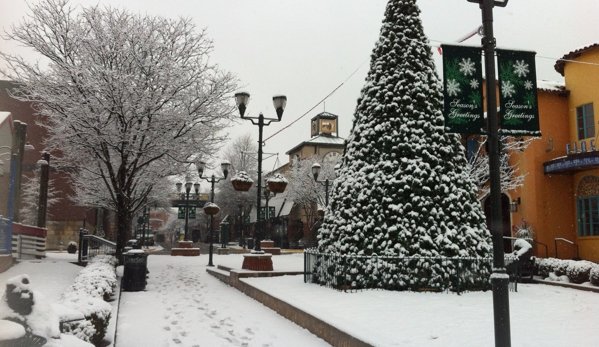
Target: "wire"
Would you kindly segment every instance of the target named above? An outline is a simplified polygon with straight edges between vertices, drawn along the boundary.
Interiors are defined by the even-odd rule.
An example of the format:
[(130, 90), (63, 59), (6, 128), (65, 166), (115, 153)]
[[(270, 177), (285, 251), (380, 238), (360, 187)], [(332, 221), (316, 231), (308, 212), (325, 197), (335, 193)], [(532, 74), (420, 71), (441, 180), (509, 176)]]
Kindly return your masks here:
[(349, 76), (349, 77), (340, 84), (332, 91), (320, 101), (302, 115), (292, 122), (267, 138), (263, 140), (263, 143), (266, 143), (266, 141), (273, 137), (284, 130), (288, 128), (295, 123), (305, 116), (314, 109), (322, 103), (328, 98), (332, 95), (340, 88), (371, 58), (368, 58), (357, 67)]

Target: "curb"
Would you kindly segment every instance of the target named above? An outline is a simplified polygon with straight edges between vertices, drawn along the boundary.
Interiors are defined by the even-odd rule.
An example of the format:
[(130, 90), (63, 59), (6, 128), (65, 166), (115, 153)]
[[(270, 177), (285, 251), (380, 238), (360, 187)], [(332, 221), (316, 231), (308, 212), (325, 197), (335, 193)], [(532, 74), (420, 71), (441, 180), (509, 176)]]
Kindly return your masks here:
[(241, 278), (258, 277), (273, 277), (278, 276), (303, 274), (303, 271), (299, 272), (279, 272), (275, 271), (263, 272), (258, 271), (234, 270), (224, 267), (218, 266), (218, 268), (207, 268), (206, 271), (211, 275), (231, 286), (273, 310), (287, 319), (304, 328), (333, 346), (354, 347), (374, 347), (374, 346), (356, 338), (343, 331), (288, 303), (270, 295), (240, 280)]

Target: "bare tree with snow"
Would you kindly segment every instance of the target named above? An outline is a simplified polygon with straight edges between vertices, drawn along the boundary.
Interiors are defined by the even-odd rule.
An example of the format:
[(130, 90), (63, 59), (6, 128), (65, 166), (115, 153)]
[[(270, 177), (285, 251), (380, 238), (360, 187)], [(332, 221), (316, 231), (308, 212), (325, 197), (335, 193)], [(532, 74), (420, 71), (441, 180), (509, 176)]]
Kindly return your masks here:
[(154, 189), (154, 183), (164, 177), (185, 171), (196, 156), (208, 158), (215, 154), (227, 136), (221, 132), (230, 123), (236, 110), (229, 99), (236, 86), (236, 77), (220, 69), (208, 59), (213, 46), (205, 31), (198, 31), (190, 19), (172, 19), (130, 13), (125, 10), (106, 7), (71, 7), (67, 0), (45, 0), (31, 7), (32, 13), (19, 24), (11, 28), (6, 37), (44, 56), (42, 63), (31, 63), (19, 56), (0, 54), (9, 67), (3, 74), (19, 84), (13, 96), (22, 101), (33, 102), (36, 110), (50, 134), (45, 142), (55, 159), (55, 165), (70, 173), (75, 191), (74, 201), (81, 205), (109, 208), (117, 213), (117, 256), (122, 262), (122, 254), (135, 212), (141, 209)]
[(322, 158), (315, 155), (300, 160), (293, 165), (288, 175), (289, 177), (288, 198), (302, 208), (309, 230), (311, 230), (316, 222), (318, 217), (317, 213), (319, 208), (325, 209), (325, 187), (321, 184), (314, 181), (312, 173), (312, 165), (318, 162), (321, 166), (321, 173), (318, 175), (320, 180), (328, 178), (330, 181), (329, 191), (331, 191), (334, 177), (334, 164), (323, 162)]
[[(509, 136), (505, 136), (500, 138), (502, 149), (500, 157), (500, 166), (501, 190), (505, 192), (514, 190), (523, 185), (526, 173), (519, 172), (519, 162), (515, 160), (513, 153), (522, 152), (538, 137), (521, 138), (517, 138)], [(471, 150), (468, 156), (468, 172), (473, 181), (478, 187), (478, 199), (481, 203), (490, 194), (489, 175), (489, 162), (488, 155), (485, 150), (487, 138), (486, 136), (480, 136)]]

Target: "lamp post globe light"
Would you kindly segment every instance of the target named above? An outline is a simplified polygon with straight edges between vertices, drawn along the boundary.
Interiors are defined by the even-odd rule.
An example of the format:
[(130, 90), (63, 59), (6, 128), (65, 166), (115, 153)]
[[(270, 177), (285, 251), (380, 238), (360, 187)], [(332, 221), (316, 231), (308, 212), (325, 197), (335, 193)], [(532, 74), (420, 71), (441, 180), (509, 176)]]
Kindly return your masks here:
[[(213, 174), (209, 177), (203, 176), (206, 165), (204, 161), (198, 160), (196, 162), (196, 166), (200, 180), (204, 179), (211, 184), (211, 188), (210, 203), (214, 204), (214, 184), (221, 181), (226, 179), (231, 165), (229, 161), (224, 160), (221, 164), (222, 177), (218, 177)], [(210, 225), (209, 248), (209, 261), (208, 266), (214, 266), (213, 263), (213, 221), (214, 215), (210, 213)]]
[[(245, 114), (246, 109), (249, 102), (250, 94), (246, 92), (239, 92), (235, 94), (236, 103), (242, 119), (250, 120), (252, 124), (257, 125), (259, 129), (258, 150), (258, 182), (262, 182), (262, 161), (263, 131), (263, 127), (268, 126), (273, 122), (280, 122), (287, 102), (286, 96), (282, 95), (273, 96), (273, 102), (277, 115), (277, 119), (265, 118), (261, 112), (258, 117), (246, 117)], [(259, 216), (260, 215), (261, 201), (262, 196), (261, 185), (257, 183), (257, 197), (256, 210), (257, 216), (256, 239), (254, 248), (252, 253), (265, 253), (261, 250), (260, 241), (262, 229), (262, 222)]]
[[(509, 278), (506, 272), (504, 259), (501, 200), (500, 165), (500, 145), (498, 135), (497, 101), (495, 97), (486, 97), (488, 145), (490, 180), (491, 233), (493, 242), (493, 272), (491, 279), (493, 298), (495, 347), (511, 347), (511, 340), (509, 304)], [(496, 42), (493, 31), (493, 6), (505, 7), (509, 0), (467, 0), (480, 5), (482, 15), (483, 31), (482, 46), (484, 55), (487, 95), (495, 95), (488, 92), (496, 89), (495, 66), (495, 48)]]

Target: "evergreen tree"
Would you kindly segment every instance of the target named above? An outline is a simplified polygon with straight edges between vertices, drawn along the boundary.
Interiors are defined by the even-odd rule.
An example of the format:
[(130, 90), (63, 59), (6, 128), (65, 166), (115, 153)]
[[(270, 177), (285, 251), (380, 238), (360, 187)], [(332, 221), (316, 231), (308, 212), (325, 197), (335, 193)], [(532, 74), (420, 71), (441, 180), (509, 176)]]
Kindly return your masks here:
[(355, 112), (353, 125), (343, 157), (343, 161), (331, 197), (330, 211), (325, 217), (320, 236), (319, 251), (338, 254), (413, 257), (421, 257), (417, 266), (412, 264), (406, 269), (400, 270), (390, 265), (386, 268), (378, 263), (376, 271), (365, 265), (353, 265), (350, 277), (354, 287), (382, 287), (403, 288), (403, 284), (416, 280), (439, 289), (453, 270), (435, 260), (421, 259), (425, 257), (487, 257), (490, 251), (490, 237), (477, 196), (477, 188), (468, 176), (466, 159), (457, 134), (444, 134), (441, 84), (434, 65), (429, 44), (422, 27), (416, 0), (389, 0), (379, 39), (372, 53), (370, 68)]

